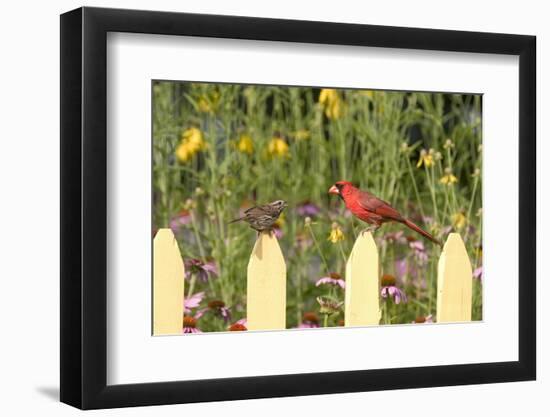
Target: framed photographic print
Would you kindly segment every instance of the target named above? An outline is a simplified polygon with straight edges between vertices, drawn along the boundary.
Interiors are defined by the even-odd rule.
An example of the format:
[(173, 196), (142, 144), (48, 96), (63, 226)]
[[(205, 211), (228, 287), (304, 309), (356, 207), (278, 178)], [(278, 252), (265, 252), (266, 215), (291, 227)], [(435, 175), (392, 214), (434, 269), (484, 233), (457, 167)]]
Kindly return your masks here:
[(535, 378), (535, 251), (536, 247), (535, 138), (535, 38), (530, 36), (145, 11), (82, 8), (61, 15), (61, 401), (85, 409), (531, 380)]

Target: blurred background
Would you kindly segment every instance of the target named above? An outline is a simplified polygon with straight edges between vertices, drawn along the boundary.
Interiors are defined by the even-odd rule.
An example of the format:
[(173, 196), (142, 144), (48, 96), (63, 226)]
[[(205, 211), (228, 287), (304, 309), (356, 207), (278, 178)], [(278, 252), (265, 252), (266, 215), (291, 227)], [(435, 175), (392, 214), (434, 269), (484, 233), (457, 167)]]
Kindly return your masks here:
[[(366, 226), (351, 216), (338, 198), (327, 194), (328, 188), (337, 180), (347, 180), (387, 201), (403, 214), (443, 241), (451, 231), (459, 232), (465, 242), (473, 268), (473, 320), (482, 319), (481, 177), (482, 173), (481, 96), (477, 95), (197, 83), (154, 81), (153, 86), (153, 132), (154, 234), (158, 228), (170, 227), (175, 232), (186, 268), (186, 313), (189, 332), (239, 330), (246, 328), (246, 270), (256, 233), (244, 223), (227, 224), (253, 205), (284, 199), (289, 205), (277, 223), (276, 231), (287, 265), (287, 328), (343, 325), (344, 275), (345, 261), (358, 234)], [(380, 252), (382, 324), (432, 322), (435, 311), (437, 270), (440, 248), (401, 225), (386, 224), (375, 233)]]

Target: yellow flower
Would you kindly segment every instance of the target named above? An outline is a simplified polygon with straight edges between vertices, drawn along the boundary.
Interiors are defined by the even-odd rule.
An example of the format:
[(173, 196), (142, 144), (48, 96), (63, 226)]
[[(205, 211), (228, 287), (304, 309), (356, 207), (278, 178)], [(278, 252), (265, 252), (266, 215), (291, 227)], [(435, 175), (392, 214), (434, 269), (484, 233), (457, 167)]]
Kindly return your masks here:
[(204, 112), (210, 112), (211, 110), (211, 108), (206, 97), (202, 96), (201, 96), (198, 101), (198, 105), (199, 111)]
[(423, 165), (427, 168), (431, 168), (434, 164), (434, 160), (433, 155), (434, 154), (433, 149), (429, 149), (431, 150), (429, 152), (424, 149), (422, 149), (420, 153), (420, 157), (417, 163), (416, 167), (419, 168)]
[(211, 113), (215, 112), (218, 106), (219, 102), (219, 92), (215, 91), (207, 95), (201, 95), (198, 100), (198, 105), (199, 111), (206, 113)]
[(458, 181), (457, 177), (452, 174), (446, 174), (440, 179), (440, 183), (447, 185), (453, 185), (453, 184), (458, 182)]
[(372, 99), (374, 96), (374, 91), (372, 90), (361, 90), (360, 93), (360, 95), (362, 95)]
[(319, 102), (323, 107), (325, 111), (325, 115), (330, 119), (338, 119), (341, 115), (341, 104), (339, 96), (335, 89), (322, 89), (319, 98)]
[(206, 148), (206, 144), (203, 138), (203, 135), (199, 128), (191, 127), (182, 133), (181, 141), (176, 150), (176, 155), (178, 159), (182, 162), (186, 162), (191, 159), (194, 155), (200, 151), (204, 150)]
[(182, 143), (176, 148), (176, 151), (175, 153), (177, 158), (182, 162), (186, 162), (191, 159), (194, 154), (190, 151), (189, 147)]
[(458, 181), (457, 177), (453, 175), (451, 169), (446, 167), (445, 171), (445, 175), (440, 179), (440, 183), (445, 185), (449, 185), (450, 186), (456, 183), (458, 183)]
[(452, 221), (453, 227), (459, 230), (463, 228), (466, 224), (466, 217), (463, 212), (458, 212), (453, 215), (452, 216)]
[(282, 138), (278, 137), (273, 137), (268, 144), (267, 150), (269, 155), (272, 157), (289, 157), (289, 149), (288, 145)]
[(285, 222), (285, 217), (284, 213), (282, 213), (279, 218), (275, 221), (274, 226), (278, 228), (282, 228), (284, 226)]
[(345, 239), (345, 236), (342, 230), (339, 225), (335, 222), (332, 225), (332, 229), (327, 240), (328, 240), (333, 243), (336, 243)]
[(246, 134), (242, 134), (239, 139), (239, 140), (237, 144), (237, 148), (240, 152), (248, 154), (252, 154), (254, 149), (254, 145), (250, 135)]
[(206, 143), (204, 141), (203, 134), (200, 129), (195, 127), (191, 127), (182, 133), (182, 141), (184, 141), (197, 150), (197, 151), (202, 150), (206, 147)]

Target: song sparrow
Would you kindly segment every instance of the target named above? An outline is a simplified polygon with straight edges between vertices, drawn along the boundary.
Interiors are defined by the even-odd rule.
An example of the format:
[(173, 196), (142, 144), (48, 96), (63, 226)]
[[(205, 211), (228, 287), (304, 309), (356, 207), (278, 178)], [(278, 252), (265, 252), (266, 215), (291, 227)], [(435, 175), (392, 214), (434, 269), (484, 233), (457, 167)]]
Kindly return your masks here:
[(244, 211), (244, 215), (241, 217), (233, 220), (228, 223), (233, 223), (241, 220), (247, 222), (250, 226), (250, 227), (259, 232), (271, 230), (274, 224), (277, 220), (282, 212), (287, 206), (286, 202), (282, 200), (277, 200), (268, 204), (252, 207)]

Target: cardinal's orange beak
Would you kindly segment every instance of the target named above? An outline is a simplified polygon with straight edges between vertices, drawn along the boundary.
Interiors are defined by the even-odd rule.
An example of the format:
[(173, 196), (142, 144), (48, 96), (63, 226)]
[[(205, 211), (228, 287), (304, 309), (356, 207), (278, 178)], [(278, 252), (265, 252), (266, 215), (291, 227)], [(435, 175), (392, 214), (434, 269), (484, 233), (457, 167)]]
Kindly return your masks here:
[(335, 186), (337, 185), (333, 185), (333, 187), (332, 185), (328, 191), (329, 194), (334, 194), (338, 195), (339, 193), (339, 191), (337, 187)]

